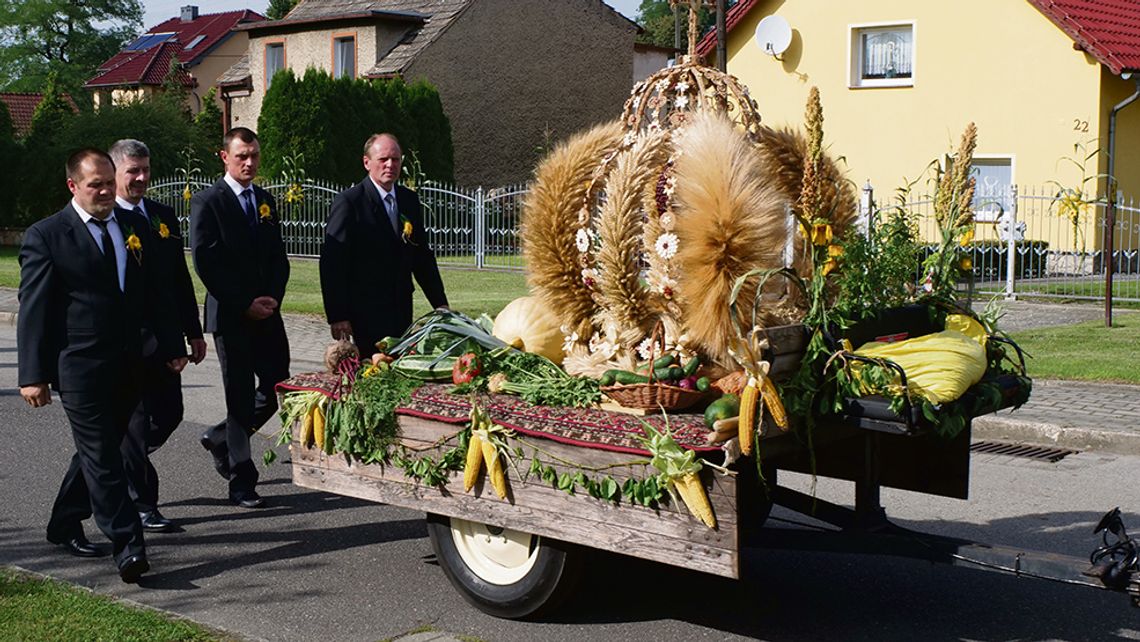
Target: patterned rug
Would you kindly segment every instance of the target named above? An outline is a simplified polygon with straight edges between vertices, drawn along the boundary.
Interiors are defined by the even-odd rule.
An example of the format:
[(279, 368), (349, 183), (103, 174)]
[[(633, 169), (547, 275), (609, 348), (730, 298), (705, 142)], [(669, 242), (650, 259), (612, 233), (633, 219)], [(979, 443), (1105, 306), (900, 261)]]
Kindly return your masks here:
[[(700, 414), (672, 414), (666, 419), (660, 414), (641, 417), (606, 410), (562, 407), (533, 406), (513, 395), (481, 395), (480, 401), (492, 420), (521, 434), (552, 439), (559, 442), (597, 449), (643, 455), (649, 454), (637, 439), (645, 437), (642, 420), (660, 429), (668, 423), (678, 444), (684, 448), (706, 452), (719, 450), (719, 446), (711, 446), (706, 443), (707, 429)], [(412, 416), (458, 425), (469, 422), (471, 405), (467, 396), (448, 394), (451, 384), (427, 383), (416, 390), (406, 405), (396, 409), (396, 414)], [(341, 376), (324, 373), (307, 373), (295, 376), (277, 385), (278, 392), (299, 391), (319, 391), (334, 399), (340, 398)]]

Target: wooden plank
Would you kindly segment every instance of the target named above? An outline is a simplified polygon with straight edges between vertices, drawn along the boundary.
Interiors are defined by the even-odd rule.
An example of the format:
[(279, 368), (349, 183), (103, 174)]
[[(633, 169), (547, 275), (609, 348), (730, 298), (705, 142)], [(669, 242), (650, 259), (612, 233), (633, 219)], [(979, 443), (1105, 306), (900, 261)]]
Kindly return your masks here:
[[(488, 523), (586, 546), (732, 578), (739, 578), (739, 558), (736, 528), (711, 531), (695, 520), (685, 524), (676, 524), (671, 537), (618, 524), (613, 518), (619, 515), (633, 515), (635, 511), (613, 507), (609, 510), (597, 510), (603, 504), (585, 498), (565, 496), (538, 506), (491, 501), (467, 495), (456, 495), (416, 484), (406, 484), (384, 479), (368, 478), (346, 471), (294, 463), (294, 483), (300, 486), (483, 523)], [(584, 519), (580, 516), (590, 505), (597, 514), (595, 519)], [(564, 511), (574, 503), (575, 514)], [(657, 520), (657, 525), (668, 524), (668, 520)]]

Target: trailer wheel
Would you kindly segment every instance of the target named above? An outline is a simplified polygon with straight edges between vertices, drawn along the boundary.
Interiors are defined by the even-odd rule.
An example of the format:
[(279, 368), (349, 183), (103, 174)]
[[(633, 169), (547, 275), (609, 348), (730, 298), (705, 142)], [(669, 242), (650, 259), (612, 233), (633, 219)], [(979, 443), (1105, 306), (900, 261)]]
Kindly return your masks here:
[(428, 532), (438, 561), (448, 578), (468, 602), (485, 613), (501, 618), (518, 619), (536, 616), (557, 606), (571, 590), (581, 571), (581, 551), (566, 543), (500, 527), (439, 515), (427, 514)]

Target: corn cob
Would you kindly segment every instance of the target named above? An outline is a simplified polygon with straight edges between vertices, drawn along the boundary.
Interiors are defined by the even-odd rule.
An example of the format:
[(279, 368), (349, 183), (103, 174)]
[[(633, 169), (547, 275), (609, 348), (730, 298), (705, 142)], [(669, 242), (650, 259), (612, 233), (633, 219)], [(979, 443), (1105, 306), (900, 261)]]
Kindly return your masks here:
[(707, 496), (697, 473), (687, 473), (673, 480), (674, 487), (682, 499), (691, 514), (698, 518), (707, 526), (711, 528), (716, 528), (716, 520)]
[(782, 431), (786, 431), (789, 426), (787, 413), (775, 385), (770, 378), (765, 377), (761, 386), (761, 392), (764, 404), (773, 422)]
[(482, 440), (480, 436), (473, 431), (470, 437), (468, 449), (466, 456), (466, 462), (464, 470), (464, 491), (469, 492), (474, 486), (479, 476), (483, 459), (481, 444)]
[(501, 499), (507, 498), (507, 489), (505, 476), (499, 452), (495, 445), (488, 440), (484, 440), (481, 444), (482, 453), (484, 462), (487, 468), (488, 477), (497, 496)]
[(741, 395), (741, 399), (739, 417), (738, 432), (741, 450), (744, 455), (751, 455), (753, 451), (753, 444), (757, 419), (759, 414), (758, 410), (759, 402), (759, 385), (754, 376), (750, 378)]
[(302, 447), (308, 448), (313, 440), (313, 425), (314, 421), (313, 414), (313, 407), (308, 412), (303, 415), (300, 428), (299, 441)]
[(326, 433), (325, 428), (325, 416), (319, 404), (312, 407), (312, 419), (313, 439), (316, 446), (319, 450), (324, 450)]

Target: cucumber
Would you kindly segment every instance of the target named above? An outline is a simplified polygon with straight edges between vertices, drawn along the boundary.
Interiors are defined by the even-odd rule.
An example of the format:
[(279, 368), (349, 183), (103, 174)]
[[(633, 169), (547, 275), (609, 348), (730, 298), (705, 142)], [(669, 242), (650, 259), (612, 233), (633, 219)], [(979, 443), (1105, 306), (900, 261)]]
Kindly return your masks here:
[(683, 372), (686, 377), (690, 376), (696, 373), (697, 370), (700, 365), (700, 361), (699, 356), (695, 355), (684, 365)]
[(674, 365), (657, 368), (654, 371), (654, 379), (660, 381), (675, 381), (684, 378), (683, 370), (680, 366)]
[(613, 385), (616, 380), (616, 374), (621, 370), (612, 369), (605, 371), (599, 380), (599, 386), (608, 386)]
[(646, 383), (650, 380), (648, 377), (637, 373), (620, 370), (616, 370), (614, 374), (615, 383), (625, 385), (642, 383)]
[(711, 381), (709, 377), (705, 376), (706, 377), (700, 377), (696, 382), (696, 389), (699, 391), (704, 392), (708, 390), (711, 386)]

